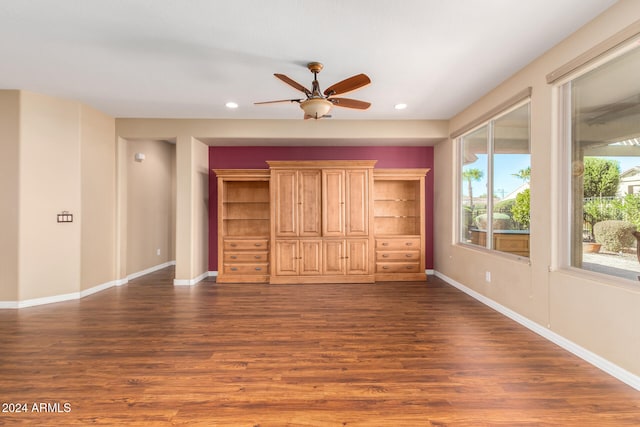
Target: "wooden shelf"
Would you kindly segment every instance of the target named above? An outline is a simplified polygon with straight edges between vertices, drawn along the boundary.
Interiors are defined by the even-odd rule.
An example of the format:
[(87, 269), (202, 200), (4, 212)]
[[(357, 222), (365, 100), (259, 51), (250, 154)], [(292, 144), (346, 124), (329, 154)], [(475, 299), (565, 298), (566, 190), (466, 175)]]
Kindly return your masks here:
[(376, 244), (376, 280), (422, 280), (426, 278), (424, 271), (424, 177), (429, 170), (423, 169), (406, 170), (398, 169), (376, 170), (374, 174), (374, 233)]
[(222, 283), (235, 282), (268, 282), (270, 265), (269, 261), (270, 209), (270, 194), (269, 175), (260, 170), (215, 170), (218, 180), (218, 282)]
[(420, 181), (403, 179), (393, 180), (375, 180), (374, 193), (374, 232), (377, 236), (382, 234), (391, 235), (420, 234)]

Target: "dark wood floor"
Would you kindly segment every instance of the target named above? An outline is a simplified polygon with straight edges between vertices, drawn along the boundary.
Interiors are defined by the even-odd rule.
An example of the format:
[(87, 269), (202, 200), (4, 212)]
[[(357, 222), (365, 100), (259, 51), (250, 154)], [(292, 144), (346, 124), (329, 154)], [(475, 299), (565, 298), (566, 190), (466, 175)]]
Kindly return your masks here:
[(0, 425), (72, 426), (76, 425), (307, 426), (640, 426), (640, 393), (433, 277), (429, 283), (381, 283), (374, 285), (218, 285), (208, 281), (193, 287), (172, 287), (173, 270), (167, 269), (80, 300), (18, 310), (0, 310), (0, 400), (6, 404), (27, 404), (28, 413), (0, 413)]

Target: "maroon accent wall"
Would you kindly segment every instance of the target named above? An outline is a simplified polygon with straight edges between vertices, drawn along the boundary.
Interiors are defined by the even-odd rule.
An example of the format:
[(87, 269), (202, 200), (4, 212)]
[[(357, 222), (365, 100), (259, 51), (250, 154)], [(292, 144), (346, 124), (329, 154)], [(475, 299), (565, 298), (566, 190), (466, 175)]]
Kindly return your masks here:
[[(309, 147), (299, 146), (292, 147), (268, 146), (238, 146), (209, 147), (209, 169), (268, 169), (267, 160), (377, 160), (376, 168), (430, 168), (425, 181), (426, 218), (425, 225), (426, 242), (425, 261), (427, 269), (433, 269), (433, 197), (434, 183), (433, 162), (434, 154), (433, 147), (393, 147), (371, 146), (346, 146), (336, 147), (314, 146)], [(209, 271), (218, 271), (217, 260), (217, 183), (215, 174), (211, 171), (209, 185)]]

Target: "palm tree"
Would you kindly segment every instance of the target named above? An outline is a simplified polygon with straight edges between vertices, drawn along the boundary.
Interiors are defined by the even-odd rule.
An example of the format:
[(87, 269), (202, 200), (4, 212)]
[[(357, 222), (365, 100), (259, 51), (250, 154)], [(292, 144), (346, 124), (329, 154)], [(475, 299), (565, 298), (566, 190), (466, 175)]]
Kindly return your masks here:
[(530, 182), (531, 168), (529, 165), (527, 168), (519, 170), (518, 173), (513, 174), (511, 175), (520, 179), (524, 182)]
[(463, 171), (462, 176), (468, 183), (468, 191), (470, 202), (470, 207), (472, 213), (474, 206), (473, 202), (472, 183), (473, 181), (477, 182), (481, 180), (484, 174), (482, 170), (475, 168), (470, 168), (472, 169), (467, 169)]

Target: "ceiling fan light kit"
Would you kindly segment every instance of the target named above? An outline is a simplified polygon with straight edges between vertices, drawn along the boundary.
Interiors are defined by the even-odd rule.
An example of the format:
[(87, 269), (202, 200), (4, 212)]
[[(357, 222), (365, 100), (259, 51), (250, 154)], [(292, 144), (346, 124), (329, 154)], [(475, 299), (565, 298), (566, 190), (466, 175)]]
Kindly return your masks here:
[(330, 110), (333, 104), (329, 101), (323, 98), (310, 98), (300, 103), (300, 107), (304, 112), (304, 118), (307, 119), (311, 118), (318, 119), (324, 117)]
[(371, 103), (354, 99), (342, 98), (334, 98), (333, 96), (352, 91), (367, 85), (371, 82), (368, 76), (361, 74), (356, 75), (339, 82), (331, 86), (322, 93), (317, 79), (317, 75), (323, 68), (323, 64), (316, 62), (307, 63), (307, 67), (314, 75), (314, 79), (312, 83), (312, 91), (302, 85), (282, 74), (275, 73), (274, 76), (294, 88), (304, 93), (307, 99), (288, 99), (275, 101), (257, 102), (254, 104), (264, 104), (286, 102), (295, 102), (299, 103), (301, 108), (304, 112), (304, 119), (318, 119), (331, 116), (326, 115), (334, 105), (340, 107), (365, 110), (371, 105)]

